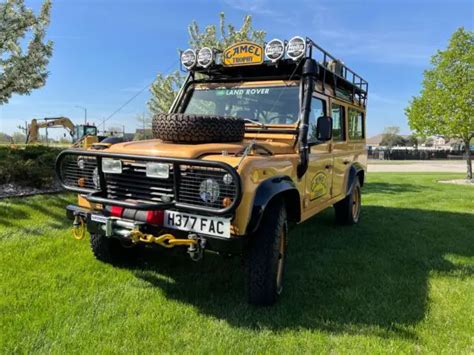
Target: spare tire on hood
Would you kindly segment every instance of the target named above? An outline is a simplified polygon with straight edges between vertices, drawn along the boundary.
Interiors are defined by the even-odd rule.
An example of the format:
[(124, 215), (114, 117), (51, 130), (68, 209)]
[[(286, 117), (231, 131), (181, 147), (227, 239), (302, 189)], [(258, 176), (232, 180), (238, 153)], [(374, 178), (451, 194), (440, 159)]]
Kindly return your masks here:
[(243, 119), (221, 116), (198, 115), (178, 113), (166, 114), (164, 113), (154, 116), (152, 123), (153, 136), (164, 141), (169, 141), (177, 143), (207, 143), (230, 142), (239, 142), (243, 140), (245, 131), (245, 124)]

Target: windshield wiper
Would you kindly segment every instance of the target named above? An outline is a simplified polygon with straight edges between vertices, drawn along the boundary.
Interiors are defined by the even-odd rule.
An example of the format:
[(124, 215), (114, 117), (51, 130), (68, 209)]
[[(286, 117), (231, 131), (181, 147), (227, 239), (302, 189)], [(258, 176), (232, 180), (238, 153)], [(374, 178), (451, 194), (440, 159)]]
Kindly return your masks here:
[(267, 128), (265, 124), (261, 122), (254, 120), (246, 118), (244, 118), (244, 120), (245, 122), (254, 124), (259, 126), (263, 129), (266, 129)]

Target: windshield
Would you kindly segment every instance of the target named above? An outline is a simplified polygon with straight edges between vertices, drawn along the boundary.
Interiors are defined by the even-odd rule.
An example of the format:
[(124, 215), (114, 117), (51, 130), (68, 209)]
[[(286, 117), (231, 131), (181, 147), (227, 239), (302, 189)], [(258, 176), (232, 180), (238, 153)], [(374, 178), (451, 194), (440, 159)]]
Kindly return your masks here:
[(296, 86), (275, 86), (253, 87), (234, 87), (205, 88), (201, 87), (195, 88), (191, 95), (189, 102), (184, 112), (189, 114), (212, 115), (238, 117), (255, 121), (266, 124), (293, 124), (298, 121), (299, 107), (299, 88)]

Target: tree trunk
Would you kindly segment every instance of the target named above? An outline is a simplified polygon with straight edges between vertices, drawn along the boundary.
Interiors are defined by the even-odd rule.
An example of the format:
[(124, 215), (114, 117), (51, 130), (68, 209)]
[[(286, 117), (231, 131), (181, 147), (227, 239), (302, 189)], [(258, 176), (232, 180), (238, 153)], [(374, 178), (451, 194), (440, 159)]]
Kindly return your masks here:
[(465, 149), (467, 166), (467, 178), (468, 180), (472, 180), (473, 179), (472, 164), (472, 160), (470, 148), (470, 139), (465, 139), (467, 140), (464, 140)]

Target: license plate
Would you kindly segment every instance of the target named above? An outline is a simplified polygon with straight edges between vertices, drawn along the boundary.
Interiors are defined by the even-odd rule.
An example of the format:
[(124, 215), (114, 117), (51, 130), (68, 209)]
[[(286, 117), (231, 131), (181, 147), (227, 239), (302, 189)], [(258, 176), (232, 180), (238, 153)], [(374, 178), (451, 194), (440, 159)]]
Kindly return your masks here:
[(106, 224), (107, 222), (107, 217), (102, 215), (94, 214), (91, 215), (91, 220), (97, 222)]
[(172, 211), (165, 211), (164, 220), (164, 226), (170, 228), (185, 231), (194, 232), (198, 234), (202, 234), (226, 238), (230, 238), (230, 219), (218, 217), (207, 217)]

